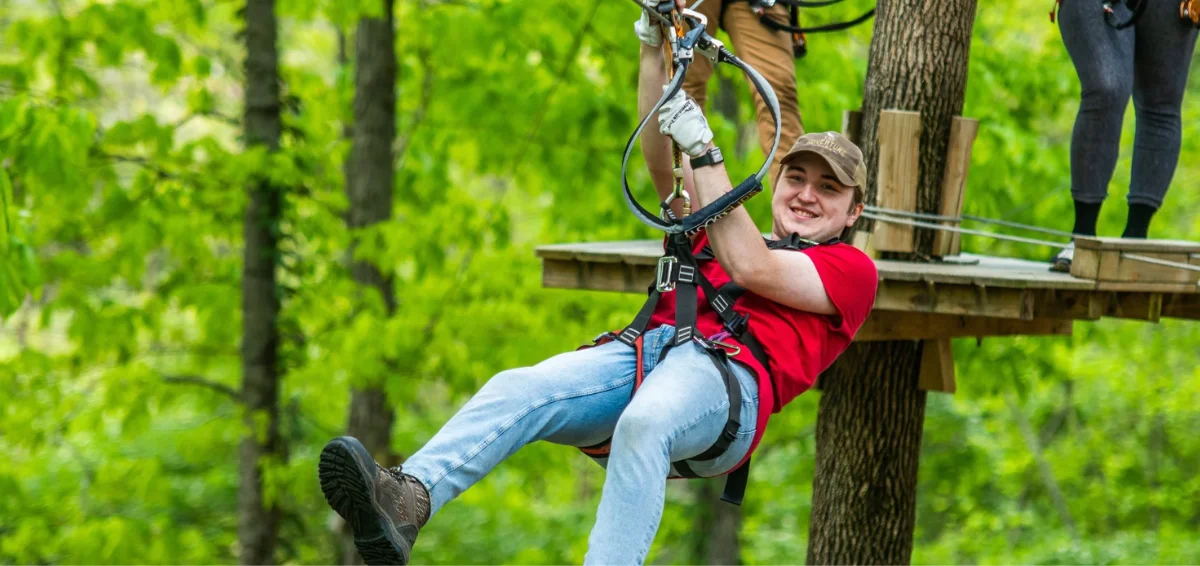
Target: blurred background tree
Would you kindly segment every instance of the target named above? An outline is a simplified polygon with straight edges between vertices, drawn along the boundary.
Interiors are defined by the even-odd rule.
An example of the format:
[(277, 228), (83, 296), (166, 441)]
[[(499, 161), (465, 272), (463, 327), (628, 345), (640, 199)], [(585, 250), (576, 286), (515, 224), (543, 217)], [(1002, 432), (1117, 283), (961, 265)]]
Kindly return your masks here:
[[(656, 238), (629, 214), (619, 194), (620, 150), (635, 124), (636, 8), (631, 2), (393, 0), (395, 122), (389, 164), (355, 164), (356, 131), (383, 127), (356, 110), (365, 39), (363, 21), (387, 21), (384, 2), (270, 2), (276, 22), (279, 138), (272, 152), (252, 142), (244, 116), (254, 109), (246, 66), (249, 12), (243, 2), (118, 0), (4, 0), (0, 10), (0, 191), (4, 212), (0, 267), (0, 494), (0, 563), (232, 563), (244, 560), (247, 543), (239, 540), (240, 442), (269, 429), (248, 408), (243, 390), (243, 283), (246, 278), (244, 225), (255, 185), (278, 188), (278, 217), (270, 225), (277, 361), (276, 452), (257, 458), (262, 504), (279, 518), (263, 561), (328, 564), (343, 561), (342, 528), (319, 494), (314, 464), (321, 446), (350, 423), (351, 390), (375, 389), (395, 412), (387, 448), (399, 460), (419, 446), (494, 372), (570, 349), (622, 324), (641, 302), (639, 296), (543, 289), (533, 247), (541, 243)], [(1075, 325), (1075, 336), (955, 341), (959, 392), (929, 396), (921, 456), (914, 563), (1200, 563), (1200, 410), (1200, 325), (1170, 320), (1155, 324), (1107, 319)], [(1070, 215), (1068, 144), (1080, 89), (1056, 28), (1040, 8), (1003, 2), (978, 10), (963, 114), (981, 120), (967, 188), (966, 213), (1065, 229)], [(440, 513), (422, 533), (413, 563), (568, 563), (582, 560), (604, 472), (570, 448), (537, 445), (526, 448)], [(811, 509), (817, 392), (811, 392), (774, 420), (755, 463), (738, 537), (742, 563), (803, 563)], [(806, 131), (840, 129), (842, 112), (862, 105), (870, 24), (845, 32), (809, 36), (809, 54), (795, 63)], [(747, 86), (728, 68), (713, 78), (710, 117), (734, 176), (746, 176), (761, 162)], [(702, 563), (705, 531), (696, 524), (717, 493), (700, 482), (671, 482), (666, 513), (650, 562)], [(1200, 137), (1185, 135), (1179, 171), (1150, 237), (1200, 240)], [(1117, 236), (1124, 221), (1133, 126), (1131, 109), (1101, 234)], [(356, 217), (357, 174), (390, 170), (390, 209)], [(1054, 250), (966, 236), (965, 251), (1048, 261)], [(849, 19), (870, 5), (854, 0), (807, 14), (806, 21)], [(1200, 81), (1193, 72), (1184, 108), (1184, 128), (1200, 123)], [(765, 229), (768, 198), (747, 205)], [(366, 286), (361, 265), (372, 265), (380, 277)], [(644, 174), (630, 177), (650, 195)]]

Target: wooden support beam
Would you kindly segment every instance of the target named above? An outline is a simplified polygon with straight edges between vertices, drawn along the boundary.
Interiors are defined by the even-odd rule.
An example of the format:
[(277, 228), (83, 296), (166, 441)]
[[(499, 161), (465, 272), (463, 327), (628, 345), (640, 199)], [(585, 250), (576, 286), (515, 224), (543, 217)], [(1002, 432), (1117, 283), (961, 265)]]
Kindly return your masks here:
[(1108, 300), (1105, 315), (1109, 317), (1142, 320), (1157, 323), (1162, 315), (1163, 297), (1162, 293), (1118, 293), (1114, 292), (1108, 294)]
[[(920, 116), (919, 112), (893, 110), (883, 110), (880, 114), (878, 130), (879, 153), (876, 202), (879, 207), (915, 213), (919, 173), (919, 156)], [(874, 225), (872, 244), (879, 251), (902, 252), (912, 252), (914, 248), (914, 230), (912, 226), (894, 223), (876, 221)]]
[(883, 280), (879, 283), (874, 309), (879, 310), (981, 316), (1030, 320), (1034, 317), (1034, 294), (1031, 290), (996, 287), (992, 288), (981, 285), (942, 285), (927, 281), (911, 281)]
[(962, 316), (922, 313), (906, 313), (891, 311), (873, 311), (854, 339), (860, 341), (901, 340), (1024, 335), (1071, 335), (1074, 321), (1065, 319), (1036, 319), (1028, 321), (1001, 318)]
[(955, 369), (951, 344), (951, 340), (947, 339), (924, 340), (918, 386), (921, 390), (952, 393), (956, 392)]
[[(963, 209), (965, 186), (970, 163), (971, 151), (978, 132), (979, 120), (955, 116), (952, 120), (947, 153), (947, 163), (942, 185), (942, 203), (940, 214), (947, 217), (960, 218)], [(932, 255), (939, 257), (960, 254), (961, 234), (956, 232), (938, 231), (934, 238)]]
[(585, 262), (568, 259), (559, 259), (543, 258), (543, 286), (549, 288), (609, 291), (632, 293), (645, 293), (654, 276), (653, 266), (631, 264), (620, 262)]
[(1104, 316), (1107, 310), (1107, 298), (1102, 294), (1092, 291), (1063, 290), (1053, 289), (1036, 290), (1034, 318), (1053, 318), (1083, 320), (1097, 320)]
[(1179, 293), (1174, 293), (1165, 296), (1163, 300), (1161, 316), (1175, 318), (1195, 320), (1200, 320), (1200, 294), (1190, 293), (1185, 294)]

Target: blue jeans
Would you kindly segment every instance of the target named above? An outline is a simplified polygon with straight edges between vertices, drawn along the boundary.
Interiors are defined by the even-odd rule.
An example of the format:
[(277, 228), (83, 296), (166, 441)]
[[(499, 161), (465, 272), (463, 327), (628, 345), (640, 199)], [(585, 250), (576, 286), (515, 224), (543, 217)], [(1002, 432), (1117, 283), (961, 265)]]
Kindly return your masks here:
[[(673, 339), (674, 327), (665, 325), (645, 333), (643, 355), (646, 378), (635, 396), (631, 397), (636, 367), (635, 349), (617, 342), (557, 355), (534, 366), (504, 371), (495, 376), (424, 446), (404, 463), (404, 471), (422, 481), (431, 495), (431, 516), (521, 447), (538, 439), (574, 447), (595, 445), (612, 436), (610, 456), (596, 459), (607, 471), (595, 525), (591, 531), (585, 563), (614, 564), (639, 564), (644, 561), (662, 518), (667, 478), (679, 476), (670, 462), (697, 456), (715, 443), (728, 418), (729, 406), (726, 388), (712, 360), (695, 341), (673, 348), (660, 360), (661, 349)], [(695, 473), (706, 477), (726, 473), (744, 457), (754, 436), (758, 409), (758, 387), (753, 374), (740, 364), (729, 364), (741, 387), (740, 431), (728, 450), (716, 459), (690, 463)]]

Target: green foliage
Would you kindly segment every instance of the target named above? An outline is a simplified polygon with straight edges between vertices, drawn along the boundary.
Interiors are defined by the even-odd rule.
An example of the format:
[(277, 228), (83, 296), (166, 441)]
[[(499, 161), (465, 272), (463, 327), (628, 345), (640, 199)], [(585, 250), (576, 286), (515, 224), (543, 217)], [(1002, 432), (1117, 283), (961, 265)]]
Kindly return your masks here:
[[(472, 392), (500, 369), (535, 363), (626, 322), (640, 303), (638, 296), (543, 289), (533, 247), (542, 243), (656, 237), (630, 215), (620, 195), (620, 150), (635, 124), (636, 8), (628, 2), (397, 1), (398, 119), (393, 222), (361, 230), (356, 254), (393, 274), (400, 309), (388, 317), (381, 298), (354, 285), (347, 267), (344, 128), (352, 116), (354, 23), (361, 14), (378, 14), (379, 2), (278, 2), (285, 135), (279, 153), (243, 149), (240, 137), (242, 62), (239, 3), (63, 0), (5, 6), (5, 53), (0, 54), (0, 450), (0, 563), (233, 563), (236, 559), (238, 444), (244, 431), (238, 399), (243, 219), (248, 185), (264, 180), (286, 192), (279, 275), (283, 333), (282, 432), (288, 457), (264, 463), (267, 496), (284, 509), (279, 561), (328, 564), (340, 559), (336, 524), (317, 487), (314, 464), (322, 444), (345, 429), (349, 386), (382, 385), (398, 408), (392, 448), (407, 455), (422, 445)], [(957, 341), (959, 393), (930, 396), (921, 465), (915, 563), (1196, 563), (1200, 550), (1192, 535), (1200, 509), (1198, 421), (1200, 328), (1193, 323), (1106, 321), (1076, 324), (1074, 337)], [(1065, 229), (1070, 214), (1068, 144), (1079, 92), (1056, 29), (1021, 4), (995, 4), (978, 11), (964, 114), (982, 121), (970, 172), (966, 213)], [(569, 448), (538, 444), (525, 449), (442, 511), (422, 533), (415, 559), (423, 563), (568, 563), (581, 561), (604, 477), (599, 467)], [(802, 563), (809, 529), (818, 394), (812, 391), (775, 416), (755, 462), (741, 535), (744, 563)], [(871, 29), (868, 24), (843, 33), (811, 35), (809, 55), (796, 63), (806, 130), (840, 129), (842, 111), (860, 106)], [(1180, 168), (1151, 236), (1198, 240), (1200, 138), (1185, 135)], [(672, 481), (651, 562), (694, 563), (696, 485)], [(710, 117), (732, 174), (740, 179), (758, 167), (762, 150), (742, 130), (754, 120), (743, 78), (724, 69), (740, 105), (737, 116)], [(1131, 111), (1102, 232), (1119, 233), (1134, 125)], [(968, 251), (1043, 259), (1054, 250), (966, 237)], [(868, 6), (857, 1), (818, 11), (811, 20), (846, 20)], [(636, 158), (629, 179), (645, 205), (654, 197)], [(769, 225), (766, 197), (747, 205), (763, 227)], [(348, 63), (339, 62), (337, 30), (346, 34)], [(1184, 107), (1184, 125), (1200, 123), (1195, 105)], [(709, 100), (723, 87), (714, 76)]]

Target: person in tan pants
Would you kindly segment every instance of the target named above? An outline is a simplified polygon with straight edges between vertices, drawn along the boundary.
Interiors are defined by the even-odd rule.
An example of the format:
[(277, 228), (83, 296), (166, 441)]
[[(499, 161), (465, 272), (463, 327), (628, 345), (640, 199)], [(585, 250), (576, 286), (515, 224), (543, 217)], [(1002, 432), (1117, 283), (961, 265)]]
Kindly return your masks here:
[[(752, 0), (705, 0), (696, 10), (708, 19), (708, 34), (716, 37), (718, 25), (730, 36), (733, 53), (760, 73), (768, 82), (775, 92), (779, 102), (781, 118), (780, 148), (787, 148), (804, 133), (798, 105), (792, 38), (788, 32), (768, 29), (749, 5)], [(682, 88), (704, 109), (706, 104), (707, 84), (713, 72), (713, 63), (705, 57), (696, 57), (690, 66)], [(747, 82), (755, 104), (758, 137), (764, 155), (770, 150), (775, 131), (771, 114), (758, 92)], [(768, 17), (782, 24), (789, 23), (786, 5), (778, 3), (765, 11)], [(769, 175), (770, 186), (775, 187), (785, 151), (777, 151)]]

